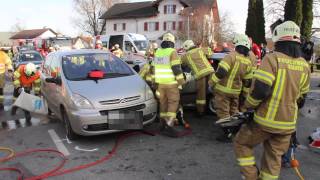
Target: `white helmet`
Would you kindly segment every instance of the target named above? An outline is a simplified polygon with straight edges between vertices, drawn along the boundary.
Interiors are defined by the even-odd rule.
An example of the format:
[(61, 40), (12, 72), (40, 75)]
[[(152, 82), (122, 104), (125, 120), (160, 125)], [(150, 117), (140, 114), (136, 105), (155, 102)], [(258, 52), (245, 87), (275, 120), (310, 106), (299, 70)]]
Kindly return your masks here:
[(59, 50), (60, 48), (61, 47), (57, 44), (55, 45), (54, 46), (55, 50)]
[(158, 48), (158, 44), (154, 42), (154, 43), (151, 44), (152, 49), (157, 49)]
[(97, 40), (96, 43), (97, 44), (102, 44), (102, 41), (101, 40)]
[(120, 47), (119, 44), (115, 44), (114, 47), (117, 49)]
[(36, 65), (32, 63), (28, 63), (25, 67), (24, 72), (27, 76), (31, 76), (35, 74), (37, 70), (36, 67)]
[(196, 45), (194, 43), (192, 40), (186, 40), (183, 44), (183, 48), (186, 50), (188, 50)]
[(279, 25), (274, 29), (272, 38), (273, 42), (284, 41), (293, 41), (301, 43), (300, 42), (300, 29), (298, 25), (295, 22), (291, 21), (287, 21)]
[(168, 41), (174, 43), (175, 43), (175, 39), (174, 35), (170, 33), (167, 33), (163, 35), (163, 41)]
[(247, 47), (249, 49), (251, 48), (251, 44), (250, 40), (247, 35), (243, 34), (236, 34), (233, 40), (233, 42), (235, 45), (236, 46), (241, 46), (239, 45)]

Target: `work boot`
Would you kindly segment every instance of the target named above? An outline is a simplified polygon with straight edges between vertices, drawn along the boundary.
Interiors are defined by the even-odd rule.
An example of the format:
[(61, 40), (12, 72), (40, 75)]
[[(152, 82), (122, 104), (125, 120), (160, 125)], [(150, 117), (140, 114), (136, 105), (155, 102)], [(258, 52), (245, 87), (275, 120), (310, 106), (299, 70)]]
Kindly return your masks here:
[(166, 122), (164, 121), (166, 120), (160, 119), (159, 128), (160, 132), (164, 130)]
[(161, 134), (165, 135), (169, 137), (176, 138), (178, 137), (178, 133), (174, 128), (170, 126), (166, 123), (165, 122), (163, 129), (161, 130)]
[(223, 134), (219, 135), (216, 139), (218, 141), (224, 143), (232, 143), (232, 136), (229, 137), (229, 136), (225, 134)]
[(31, 122), (31, 116), (30, 112), (26, 111), (24, 111), (25, 117), (26, 118), (26, 122)]
[(11, 110), (11, 114), (12, 116), (16, 115), (16, 114), (18, 107), (14, 106), (12, 106)]

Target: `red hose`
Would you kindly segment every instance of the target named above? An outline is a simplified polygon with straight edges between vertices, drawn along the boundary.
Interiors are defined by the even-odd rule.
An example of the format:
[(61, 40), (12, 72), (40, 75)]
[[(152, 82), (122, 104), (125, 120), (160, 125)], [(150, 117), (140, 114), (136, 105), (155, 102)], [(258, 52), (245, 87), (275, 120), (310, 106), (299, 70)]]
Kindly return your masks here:
[[(0, 171), (13, 171), (18, 172), (21, 176), (17, 179), (20, 180), (36, 180), (45, 179), (49, 177), (59, 176), (81, 170), (91, 167), (95, 166), (110, 159), (113, 155), (115, 155), (117, 150), (122, 142), (129, 137), (136, 135), (146, 134), (150, 135), (154, 135), (159, 134), (159, 132), (155, 132), (147, 131), (143, 132), (137, 131), (139, 132), (130, 132), (122, 135), (117, 138), (113, 147), (111, 151), (104, 157), (96, 161), (78, 166), (69, 169), (61, 170), (65, 164), (66, 162), (66, 157), (60, 152), (56, 150), (50, 149), (40, 149), (30, 150), (16, 154), (14, 158), (28, 155), (32, 153), (39, 152), (49, 152), (54, 153), (59, 155), (62, 159), (61, 163), (52, 170), (36, 176), (23, 179), (23, 173), (21, 170), (14, 168), (0, 168)], [(179, 133), (178, 137), (181, 137), (189, 135), (192, 133), (191, 129), (187, 129), (187, 130), (180, 133)]]
[(9, 171), (18, 173), (19, 176), (18, 176), (17, 180), (23, 180), (23, 172), (19, 169), (15, 168), (11, 168), (7, 167), (9, 168), (0, 168), (0, 171)]

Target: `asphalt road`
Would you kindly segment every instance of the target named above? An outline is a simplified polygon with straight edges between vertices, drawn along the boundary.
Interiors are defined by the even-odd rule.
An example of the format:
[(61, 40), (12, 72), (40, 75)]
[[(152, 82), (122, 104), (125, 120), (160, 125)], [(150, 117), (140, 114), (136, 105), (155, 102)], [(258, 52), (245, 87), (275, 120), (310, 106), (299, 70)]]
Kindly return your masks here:
[[(170, 138), (159, 135), (154, 136), (142, 135), (131, 136), (124, 140), (115, 154), (111, 159), (93, 167), (72, 173), (50, 178), (48, 179), (63, 180), (68, 180), (72, 179), (81, 180), (103, 180), (107, 179), (114, 180), (140, 180), (144, 179), (153, 180), (205, 180), (209, 179), (230, 180), (236, 180), (240, 179), (240, 175), (233, 151), (232, 144), (226, 144), (215, 141), (215, 138), (221, 130), (212, 124), (216, 118), (208, 115), (200, 119), (193, 115), (194, 111), (190, 110), (185, 113), (185, 118), (191, 123), (192, 131), (191, 135), (175, 139)], [(6, 86), (6, 94), (5, 111), (0, 111), (0, 146), (10, 147), (18, 152), (24, 151), (29, 149), (42, 148), (62, 149), (67, 156), (68, 160), (64, 168), (65, 169), (95, 161), (104, 157), (112, 150), (115, 140), (124, 133), (89, 137), (83, 137), (76, 141), (68, 141), (65, 137), (63, 126), (57, 119), (40, 116), (34, 116), (31, 124), (26, 123), (21, 111), (14, 117), (10, 116), (10, 110), (12, 91), (12, 86)], [(307, 138), (316, 127), (320, 127), (320, 123), (319, 119), (320, 113), (320, 88), (316, 87), (320, 81), (320, 76), (312, 78), (312, 90), (304, 108), (300, 113), (298, 129), (298, 135), (301, 145), (298, 150), (297, 155), (301, 165), (301, 170), (306, 180), (320, 180), (320, 154), (309, 151)], [(36, 153), (29, 156), (13, 159), (12, 161), (0, 164), (0, 167), (10, 166), (11, 167), (17, 167), (23, 170), (27, 177), (33, 176), (52, 169), (61, 160), (53, 154), (43, 153)], [(293, 169), (282, 169), (281, 175), (281, 179), (286, 180), (293, 180), (298, 179), (295, 175)], [(9, 172), (0, 172), (0, 180), (11, 180), (16, 179), (17, 174)], [(148, 130), (155, 130), (157, 123), (145, 128)], [(261, 147), (258, 147), (256, 153), (259, 158), (261, 154)], [(0, 151), (0, 157), (5, 156)]]

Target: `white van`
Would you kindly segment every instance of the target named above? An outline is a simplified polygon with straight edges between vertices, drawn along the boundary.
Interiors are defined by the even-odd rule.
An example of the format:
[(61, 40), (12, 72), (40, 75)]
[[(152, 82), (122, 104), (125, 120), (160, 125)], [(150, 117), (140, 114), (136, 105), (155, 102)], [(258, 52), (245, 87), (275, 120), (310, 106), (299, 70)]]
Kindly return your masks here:
[(102, 42), (104, 47), (110, 50), (115, 44), (119, 44), (120, 47), (124, 53), (124, 55), (123, 59), (129, 64), (137, 64), (145, 61), (145, 56), (146, 50), (148, 46), (148, 41), (146, 37), (144, 35), (132, 33), (123, 33), (125, 34), (111, 35), (101, 35), (95, 38), (95, 40), (100, 38)]

